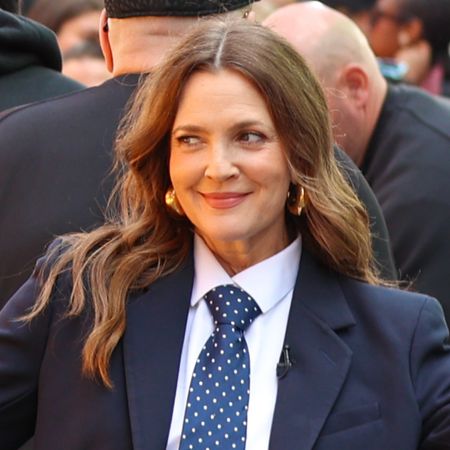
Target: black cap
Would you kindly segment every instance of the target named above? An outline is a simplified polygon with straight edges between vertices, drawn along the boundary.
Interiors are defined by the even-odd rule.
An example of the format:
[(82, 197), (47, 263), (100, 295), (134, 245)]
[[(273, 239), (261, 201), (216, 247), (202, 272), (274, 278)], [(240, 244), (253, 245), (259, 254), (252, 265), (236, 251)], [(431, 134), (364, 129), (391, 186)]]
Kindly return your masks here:
[(351, 14), (356, 14), (360, 12), (365, 12), (371, 10), (374, 6), (377, 0), (321, 0), (322, 3), (332, 8), (337, 9), (341, 9), (347, 13), (347, 12)]
[(246, 6), (258, 0), (161, 0), (105, 0), (105, 7), (108, 17), (113, 18), (121, 18), (141, 16), (174, 16), (195, 17), (222, 13), (235, 10)]

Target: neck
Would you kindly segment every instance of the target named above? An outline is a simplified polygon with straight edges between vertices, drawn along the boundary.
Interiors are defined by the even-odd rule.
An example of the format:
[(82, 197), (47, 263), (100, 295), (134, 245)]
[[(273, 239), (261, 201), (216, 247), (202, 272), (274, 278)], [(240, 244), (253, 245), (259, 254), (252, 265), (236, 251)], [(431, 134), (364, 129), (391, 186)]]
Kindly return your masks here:
[(258, 244), (252, 241), (213, 241), (203, 236), (202, 237), (206, 244), (215, 256), (218, 261), (229, 275), (232, 276), (278, 253), (288, 246), (294, 239), (290, 239), (286, 229), (283, 233), (275, 235), (273, 240), (270, 236), (265, 238), (263, 244)]
[(363, 147), (364, 151), (361, 152), (360, 159), (356, 164), (360, 167), (364, 161), (365, 155), (369, 146), (374, 132), (380, 117), (382, 108), (386, 98), (388, 86), (386, 81), (382, 75), (380, 74), (378, 78), (374, 82), (374, 86), (372, 94), (373, 102), (371, 103), (369, 113), (367, 119), (368, 128), (371, 133), (367, 133), (367, 137), (366, 142), (363, 143)]

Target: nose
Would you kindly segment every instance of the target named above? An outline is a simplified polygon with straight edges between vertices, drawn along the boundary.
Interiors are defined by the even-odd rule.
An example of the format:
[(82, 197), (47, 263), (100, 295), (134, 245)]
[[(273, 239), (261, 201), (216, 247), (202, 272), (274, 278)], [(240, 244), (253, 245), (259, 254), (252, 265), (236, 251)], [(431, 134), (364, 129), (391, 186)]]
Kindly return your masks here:
[(236, 156), (231, 148), (225, 143), (215, 143), (210, 145), (207, 153), (208, 157), (204, 174), (208, 178), (218, 181), (224, 181), (230, 178), (238, 177), (239, 173), (239, 169), (235, 161)]

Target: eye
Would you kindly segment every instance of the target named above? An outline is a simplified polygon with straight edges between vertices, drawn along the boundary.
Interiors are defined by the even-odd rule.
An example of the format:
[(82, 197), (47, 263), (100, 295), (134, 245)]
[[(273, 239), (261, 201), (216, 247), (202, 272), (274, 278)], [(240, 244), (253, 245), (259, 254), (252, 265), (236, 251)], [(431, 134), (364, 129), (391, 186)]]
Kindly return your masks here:
[(260, 144), (265, 142), (266, 138), (262, 133), (254, 131), (247, 131), (249, 132), (244, 132), (239, 135), (238, 140), (248, 145)]
[(181, 145), (190, 146), (190, 147), (199, 145), (201, 143), (201, 139), (197, 136), (187, 135), (186, 136), (182, 136), (176, 137), (176, 141)]

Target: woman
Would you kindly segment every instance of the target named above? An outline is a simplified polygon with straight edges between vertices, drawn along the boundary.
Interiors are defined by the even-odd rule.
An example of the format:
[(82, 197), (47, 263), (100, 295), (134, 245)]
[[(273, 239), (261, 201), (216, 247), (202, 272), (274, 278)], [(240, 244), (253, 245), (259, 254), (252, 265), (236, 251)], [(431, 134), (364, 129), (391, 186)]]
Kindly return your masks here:
[[(99, 449), (315, 449), (446, 448), (450, 434), (450, 356), (444, 342), (448, 335), (438, 303), (429, 298), (382, 287), (372, 267), (367, 217), (333, 160), (330, 128), (324, 95), (302, 59), (287, 43), (265, 28), (242, 21), (228, 23), (203, 21), (141, 87), (117, 142), (118, 161), (124, 172), (118, 187), (120, 213), (97, 231), (64, 237), (0, 314), (0, 440), (4, 448), (14, 448), (36, 426), (36, 449)], [(25, 323), (14, 321), (32, 306)]]
[(377, 0), (371, 12), (371, 25), (368, 30), (364, 30), (376, 55), (382, 58), (394, 58), (407, 66), (405, 81), (422, 87), (433, 94), (448, 95), (449, 73), (450, 60), (448, 50), (450, 43), (450, 0)]
[(35, 0), (27, 12), (28, 17), (43, 24), (56, 33), (58, 42), (63, 55), (70, 50), (85, 42), (98, 41), (98, 24), (103, 6), (103, 1), (99, 0), (60, 0), (57, 2), (50, 0)]
[(102, 10), (104, 6), (103, 0), (35, 0), (27, 13), (28, 17), (43, 24), (52, 30), (56, 35), (63, 58), (63, 74), (78, 81), (87, 86), (95, 86), (110, 78), (100, 46), (98, 27)]

